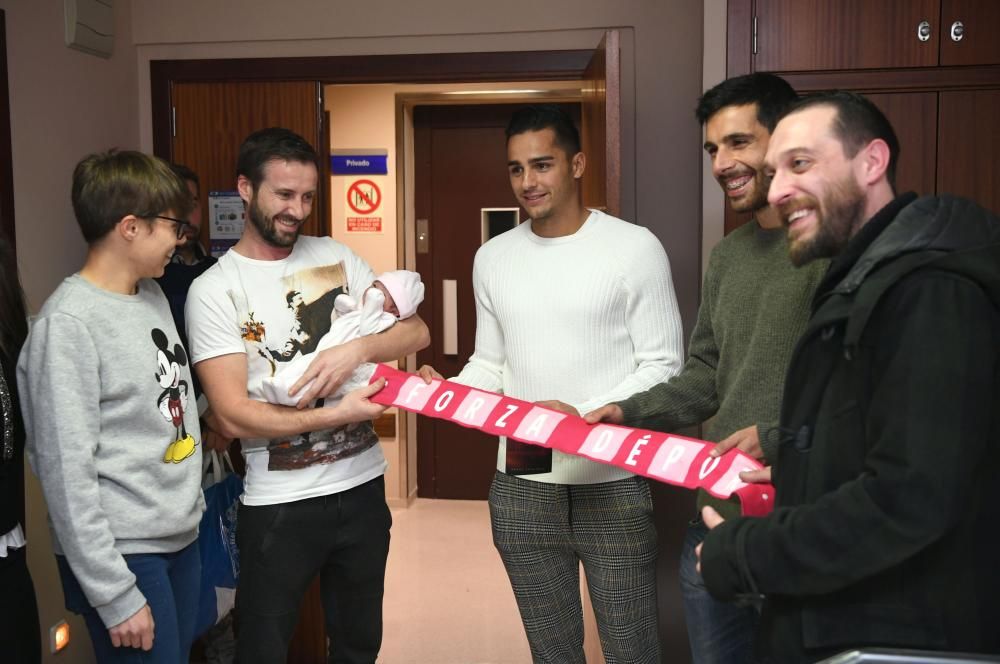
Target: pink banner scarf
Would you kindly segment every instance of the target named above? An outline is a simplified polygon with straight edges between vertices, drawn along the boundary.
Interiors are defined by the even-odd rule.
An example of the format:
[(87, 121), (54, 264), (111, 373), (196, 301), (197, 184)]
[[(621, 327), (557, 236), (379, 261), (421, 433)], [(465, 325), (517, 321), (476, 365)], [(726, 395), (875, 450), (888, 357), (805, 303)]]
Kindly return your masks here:
[(774, 487), (768, 484), (748, 484), (739, 479), (739, 472), (763, 468), (761, 464), (743, 452), (734, 449), (718, 457), (709, 456), (713, 443), (691, 438), (610, 424), (588, 425), (582, 418), (538, 406), (528, 402), (442, 380), (434, 380), (428, 385), (421, 377), (379, 364), (371, 380), (386, 378), (386, 386), (369, 400), (486, 432), (588, 458), (662, 482), (691, 489), (702, 488), (714, 496), (724, 499), (734, 496), (739, 499), (743, 516), (764, 516), (773, 509)]

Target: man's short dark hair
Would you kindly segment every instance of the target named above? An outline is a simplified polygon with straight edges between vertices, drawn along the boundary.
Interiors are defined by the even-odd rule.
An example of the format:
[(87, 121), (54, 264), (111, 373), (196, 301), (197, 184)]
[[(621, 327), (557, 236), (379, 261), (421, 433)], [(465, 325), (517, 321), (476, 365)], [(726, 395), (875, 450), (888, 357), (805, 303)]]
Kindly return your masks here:
[(846, 157), (852, 158), (873, 140), (880, 139), (886, 143), (891, 154), (886, 172), (887, 179), (894, 192), (896, 184), (896, 168), (900, 151), (900, 145), (892, 125), (879, 108), (867, 98), (860, 94), (844, 91), (834, 91), (805, 96), (789, 107), (782, 117), (816, 106), (832, 106), (837, 112), (832, 124), (834, 133), (842, 144)]
[(185, 181), (193, 182), (200, 191), (200, 180), (198, 175), (190, 168), (184, 164), (172, 163), (171, 167), (174, 172)]
[(187, 218), (193, 209), (194, 203), (186, 184), (173, 170), (168, 163), (157, 157), (134, 151), (111, 151), (90, 155), (79, 162), (74, 170), (71, 197), (75, 215), (87, 244), (93, 244), (107, 235), (125, 216), (132, 215), (145, 220), (170, 211), (181, 218)]
[(581, 145), (579, 132), (568, 113), (556, 105), (550, 104), (543, 104), (524, 107), (514, 112), (506, 129), (506, 138), (508, 142), (513, 136), (528, 132), (541, 131), (547, 129), (553, 130), (556, 144), (571, 158), (581, 151)]
[(269, 161), (276, 160), (312, 164), (319, 168), (318, 156), (312, 145), (301, 136), (285, 128), (273, 127), (256, 131), (249, 135), (240, 146), (237, 163), (237, 176), (244, 176), (250, 181), (255, 191), (264, 178), (264, 167)]
[(780, 117), (789, 105), (798, 98), (794, 90), (784, 79), (769, 73), (754, 73), (727, 79), (707, 91), (699, 98), (695, 111), (696, 116), (702, 126), (716, 113), (726, 107), (757, 104), (757, 121), (771, 133)]

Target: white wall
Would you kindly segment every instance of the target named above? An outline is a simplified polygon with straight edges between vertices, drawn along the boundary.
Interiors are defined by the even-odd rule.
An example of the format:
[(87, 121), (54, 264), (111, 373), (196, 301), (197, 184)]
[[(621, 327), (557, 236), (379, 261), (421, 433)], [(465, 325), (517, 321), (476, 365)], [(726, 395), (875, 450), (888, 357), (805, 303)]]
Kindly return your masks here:
[(70, 200), (70, 189), (73, 167), (85, 154), (114, 147), (133, 149), (138, 147), (138, 99), (135, 49), (132, 42), (130, 4), (118, 0), (115, 11), (115, 54), (108, 60), (65, 47), (64, 38), (63, 2), (50, 1), (0, 0), (0, 5), (6, 12), (17, 247), (21, 274), (31, 310), (35, 311), (61, 280), (81, 266), (86, 247), (74, 222)]
[[(107, 60), (67, 48), (64, 42), (63, 2), (52, 1), (0, 0), (0, 6), (5, 12), (10, 100), (17, 251), (21, 275), (31, 310), (35, 311), (61, 280), (81, 266), (86, 247), (74, 220), (70, 200), (71, 173), (76, 162), (86, 154), (116, 146), (135, 149), (138, 145), (136, 54), (131, 35), (132, 20), (128, 1), (115, 2), (115, 54)], [(27, 516), (29, 564), (35, 583), (43, 632), (47, 637), (48, 627), (66, 616), (46, 525), (47, 514), (35, 476), (28, 472)], [(69, 648), (57, 657), (45, 655), (43, 661), (83, 664), (94, 660), (82, 621), (73, 616), (70, 620), (72, 638)]]

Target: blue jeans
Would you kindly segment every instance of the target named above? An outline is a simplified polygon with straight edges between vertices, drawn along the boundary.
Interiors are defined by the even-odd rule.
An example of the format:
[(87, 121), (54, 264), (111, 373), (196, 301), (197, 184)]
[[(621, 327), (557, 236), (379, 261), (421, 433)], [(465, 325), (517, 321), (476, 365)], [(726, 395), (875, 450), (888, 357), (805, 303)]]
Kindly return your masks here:
[(745, 664), (755, 661), (753, 653), (754, 637), (759, 617), (757, 610), (750, 606), (743, 607), (717, 600), (710, 595), (700, 574), (696, 569), (695, 547), (706, 537), (707, 529), (700, 518), (690, 522), (681, 553), (679, 575), (693, 664)]
[(176, 664), (188, 662), (190, 649), (194, 638), (195, 620), (198, 606), (201, 569), (198, 543), (196, 539), (192, 544), (177, 552), (166, 554), (132, 554), (124, 556), (125, 563), (136, 577), (136, 586), (145, 597), (154, 621), (154, 642), (150, 651), (129, 647), (113, 647), (108, 630), (95, 609), (91, 606), (64, 556), (56, 556), (67, 609), (84, 617), (98, 663), (133, 664)]

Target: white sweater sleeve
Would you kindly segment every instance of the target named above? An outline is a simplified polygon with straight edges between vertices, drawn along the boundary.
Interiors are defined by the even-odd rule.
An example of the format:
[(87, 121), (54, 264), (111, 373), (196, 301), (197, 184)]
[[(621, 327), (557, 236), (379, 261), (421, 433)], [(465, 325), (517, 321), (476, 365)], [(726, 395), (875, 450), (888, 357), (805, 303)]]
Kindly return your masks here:
[(631, 255), (623, 258), (623, 286), (628, 294), (625, 324), (634, 349), (635, 369), (609, 391), (596, 395), (579, 404), (573, 404), (582, 415), (605, 404), (619, 401), (667, 380), (678, 373), (682, 365), (683, 349), (681, 321), (667, 256), (659, 240), (645, 230)]
[(503, 369), (505, 362), (505, 354), (503, 330), (491, 304), (489, 289), (490, 270), (482, 250), (476, 254), (473, 269), (473, 284), (476, 306), (476, 329), (475, 350), (469, 361), (458, 375), (453, 380), (458, 383), (467, 385), (494, 392), (503, 392)]

